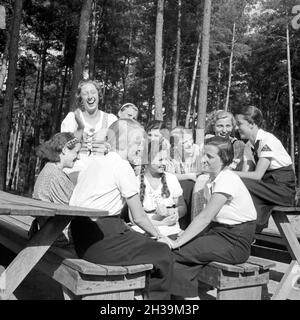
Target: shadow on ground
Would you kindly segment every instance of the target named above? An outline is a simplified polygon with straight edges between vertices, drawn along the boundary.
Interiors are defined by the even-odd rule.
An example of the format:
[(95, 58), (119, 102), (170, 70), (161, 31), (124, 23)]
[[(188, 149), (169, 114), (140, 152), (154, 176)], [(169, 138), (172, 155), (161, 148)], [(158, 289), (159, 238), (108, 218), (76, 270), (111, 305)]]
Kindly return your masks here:
[[(59, 284), (55, 281), (50, 278), (37, 270), (32, 270), (17, 289), (15, 290), (14, 294), (17, 300), (63, 300), (63, 296), (61, 288)], [(7, 267), (16, 255), (4, 247), (0, 245), (0, 265)]]

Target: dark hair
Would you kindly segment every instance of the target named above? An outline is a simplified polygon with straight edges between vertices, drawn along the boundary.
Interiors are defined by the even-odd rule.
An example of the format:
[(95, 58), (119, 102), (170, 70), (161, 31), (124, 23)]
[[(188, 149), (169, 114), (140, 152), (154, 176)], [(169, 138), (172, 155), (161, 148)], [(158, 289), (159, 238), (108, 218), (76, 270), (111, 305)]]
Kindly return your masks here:
[(36, 148), (36, 153), (38, 157), (44, 160), (47, 160), (51, 162), (59, 162), (60, 160), (60, 155), (64, 147), (66, 147), (71, 150), (75, 148), (76, 144), (80, 143), (80, 141), (75, 137), (73, 133), (69, 132), (61, 132), (63, 133), (58, 133), (56, 134), (47, 141), (45, 142), (41, 145)]
[(263, 118), (262, 112), (256, 107), (254, 106), (243, 106), (241, 110), (236, 113), (237, 114), (243, 115), (244, 119), (250, 123), (252, 124), (256, 124), (258, 127), (262, 127), (264, 119)]
[(205, 140), (205, 145), (212, 145), (217, 147), (218, 149), (218, 154), (222, 161), (224, 166), (229, 166), (232, 162), (234, 157), (234, 153), (233, 146), (229, 138), (225, 138), (220, 136), (215, 136)]
[(164, 121), (158, 120), (153, 120), (151, 121), (147, 124), (146, 129), (145, 129), (147, 133), (152, 130), (159, 130), (168, 129)]
[[(150, 165), (153, 159), (152, 155), (156, 155), (165, 148), (164, 147), (163, 139), (162, 139), (158, 141), (152, 141), (148, 143), (148, 162)], [(142, 204), (144, 200), (146, 186), (144, 180), (144, 176), (146, 169), (146, 165), (142, 165), (140, 175), (140, 198)], [(165, 173), (162, 173), (161, 178), (162, 185), (161, 194), (163, 198), (167, 198), (170, 196), (170, 192), (166, 181), (166, 177)]]

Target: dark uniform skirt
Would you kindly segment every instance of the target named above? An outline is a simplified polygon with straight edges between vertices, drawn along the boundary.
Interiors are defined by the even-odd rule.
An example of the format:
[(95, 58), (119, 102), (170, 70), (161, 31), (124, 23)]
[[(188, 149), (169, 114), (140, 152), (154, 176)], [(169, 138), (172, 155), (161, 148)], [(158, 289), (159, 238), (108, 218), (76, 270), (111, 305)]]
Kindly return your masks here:
[(255, 231), (255, 221), (251, 221), (235, 225), (228, 225), (212, 222), (209, 227), (183, 246), (173, 251), (175, 259), (171, 292), (173, 295), (187, 297), (194, 297), (198, 295), (198, 281), (197, 276), (202, 267), (209, 262), (214, 261), (225, 263), (236, 264), (245, 262), (248, 258), (250, 254), (251, 245)]
[(271, 210), (274, 205), (287, 206), (291, 206), (295, 205), (296, 181), (294, 172), (292, 166), (283, 167), (278, 169), (267, 171), (261, 180), (258, 181), (246, 178), (242, 178), (242, 180), (248, 189), (252, 197), (257, 213), (257, 227), (256, 231), (259, 232), (264, 228), (268, 226), (268, 222), (271, 212)]
[(171, 251), (167, 245), (156, 241), (140, 233), (134, 231), (124, 223), (122, 219), (118, 216), (109, 216), (100, 218), (95, 222), (88, 218), (82, 217), (74, 218), (71, 223), (70, 227), (75, 249), (78, 256), (83, 259), (97, 264), (118, 265), (122, 266), (140, 264), (153, 264), (154, 268), (150, 275), (149, 284), (149, 299), (165, 300), (170, 298), (170, 287), (171, 283), (173, 259)]

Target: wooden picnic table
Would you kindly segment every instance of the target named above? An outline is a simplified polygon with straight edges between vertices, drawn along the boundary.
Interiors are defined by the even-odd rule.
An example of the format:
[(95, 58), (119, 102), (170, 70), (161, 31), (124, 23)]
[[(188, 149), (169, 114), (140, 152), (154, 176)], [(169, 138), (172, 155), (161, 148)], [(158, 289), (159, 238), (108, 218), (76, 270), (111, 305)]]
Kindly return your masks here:
[(97, 217), (109, 215), (107, 211), (84, 208), (72, 206), (50, 203), (29, 198), (23, 197), (0, 191), (0, 215), (31, 216), (45, 216), (53, 218), (47, 220), (46, 224), (28, 241), (27, 247), (20, 252), (0, 276), (0, 283), (5, 283), (5, 288), (0, 291), (0, 300), (7, 299), (12, 295), (14, 291), (39, 261), (75, 215), (76, 216)]
[(284, 300), (290, 298), (300, 300), (300, 245), (296, 235), (292, 227), (290, 220), (288, 219), (288, 215), (300, 215), (300, 207), (287, 207), (275, 206), (272, 211), (272, 216), (281, 236), (285, 242), (292, 259), (271, 300)]

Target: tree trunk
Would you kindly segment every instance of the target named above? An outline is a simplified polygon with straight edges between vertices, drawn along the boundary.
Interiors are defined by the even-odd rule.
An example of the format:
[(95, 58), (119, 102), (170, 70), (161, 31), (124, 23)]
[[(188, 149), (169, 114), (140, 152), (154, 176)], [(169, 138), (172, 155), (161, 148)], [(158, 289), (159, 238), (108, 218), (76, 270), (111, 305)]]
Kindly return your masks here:
[(40, 81), (39, 86), (39, 96), (38, 101), (36, 105), (35, 119), (34, 124), (35, 144), (36, 148), (39, 144), (40, 129), (41, 117), (41, 108), (43, 104), (44, 96), (43, 98), (44, 92), (44, 82), (45, 74), (46, 62), (48, 45), (48, 41), (44, 40), (42, 45), (43, 45), (42, 49), (41, 62)]
[(8, 153), (9, 139), (11, 128), (12, 115), (14, 98), (14, 93), (16, 77), (16, 72), (18, 52), (19, 33), (22, 15), (23, 0), (19, 0), (14, 2), (14, 11), (12, 23), (13, 23), (11, 35), (11, 39), (9, 47), (9, 60), (8, 75), (6, 87), (6, 91), (2, 111), (1, 123), (0, 146), (0, 189), (5, 191), (6, 185), (7, 154)]
[(87, 39), (88, 41), (89, 24), (91, 12), (92, 4), (92, 0), (84, 0), (82, 5), (80, 21), (79, 34), (77, 44), (75, 60), (73, 71), (72, 83), (69, 100), (68, 106), (68, 110), (72, 110), (75, 109), (75, 103), (76, 99), (75, 95), (77, 90), (78, 84), (82, 77), (86, 57)]
[(96, 4), (95, 0), (94, 0), (92, 6), (92, 15), (91, 30), (90, 34), (91, 34), (90, 48), (89, 53), (89, 79), (94, 79), (95, 67), (95, 47), (97, 47), (96, 35), (97, 31), (96, 24)]
[(294, 169), (295, 167), (295, 149), (294, 134), (294, 130), (293, 111), (293, 94), (291, 78), (291, 69), (290, 54), (289, 35), (289, 29), (288, 24), (286, 28), (287, 46), (287, 51), (288, 71), (288, 78), (289, 98), (289, 107), (290, 113), (289, 111), (290, 119), (290, 152), (293, 165)]
[(211, 0), (205, 0), (204, 5), (204, 12), (202, 32), (202, 44), (201, 57), (200, 80), (199, 94), (198, 105), (198, 112), (196, 136), (196, 142), (201, 148), (204, 143), (204, 136), (206, 116), (207, 102), (208, 78), (209, 53), (210, 28), (211, 4)]
[(163, 81), (163, 58), (162, 54), (163, 32), (163, 22), (164, 4), (164, 0), (158, 0), (157, 5), (156, 31), (155, 42), (155, 80), (154, 87), (155, 109), (155, 120), (163, 120), (162, 104), (163, 100), (163, 89), (162, 85)]
[[(0, 71), (0, 92), (2, 92), (2, 90), (6, 75), (7, 71), (8, 55), (9, 48), (10, 42), (10, 37), (11, 27), (8, 33), (7, 31), (7, 36), (6, 43), (2, 59), (2, 63)], [(11, 25), (12, 27), (12, 24)]]
[(235, 22), (233, 25), (232, 43), (231, 47), (231, 51), (229, 65), (229, 73), (228, 84), (226, 100), (225, 107), (225, 111), (229, 110), (228, 109), (229, 99), (231, 86), (232, 70), (232, 65), (234, 49), (235, 37)]
[(62, 81), (62, 89), (60, 99), (60, 101), (57, 114), (55, 116), (54, 127), (53, 132), (60, 132), (61, 120), (62, 119), (63, 105), (65, 93), (67, 81), (68, 75), (68, 67), (66, 64)]
[(188, 109), (185, 122), (185, 128), (189, 128), (190, 116), (191, 112), (191, 108), (193, 99), (195, 83), (196, 83), (196, 78), (199, 61), (200, 52), (201, 38), (201, 32), (199, 32), (198, 42), (197, 45), (196, 54), (193, 72), (192, 80), (191, 84), (189, 100), (188, 105)]
[(217, 83), (218, 85), (217, 102), (217, 110), (221, 109), (220, 108), (221, 98), (221, 75), (222, 65), (221, 60), (218, 65), (218, 79)]
[(174, 77), (173, 91), (172, 108), (172, 128), (176, 127), (177, 123), (177, 119), (178, 101), (178, 93), (180, 66), (180, 57), (181, 37), (181, 0), (178, 0), (178, 10), (177, 31), (177, 35), (176, 56), (175, 66)]

